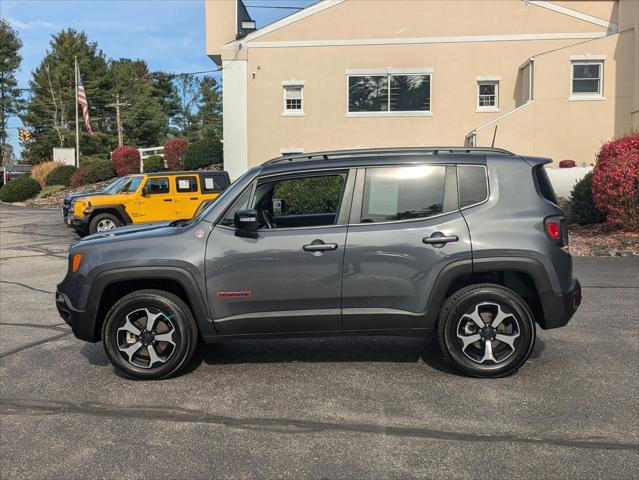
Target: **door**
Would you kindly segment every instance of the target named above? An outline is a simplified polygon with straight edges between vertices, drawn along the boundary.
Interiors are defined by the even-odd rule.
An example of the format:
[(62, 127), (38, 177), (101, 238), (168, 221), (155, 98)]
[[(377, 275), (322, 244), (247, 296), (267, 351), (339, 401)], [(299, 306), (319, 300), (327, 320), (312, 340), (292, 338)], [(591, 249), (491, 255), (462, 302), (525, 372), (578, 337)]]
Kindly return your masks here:
[(148, 176), (138, 196), (138, 216), (135, 222), (152, 222), (170, 220), (175, 219), (175, 211), (173, 195), (170, 186), (169, 177), (164, 177)]
[(425, 312), (428, 298), (438, 274), (447, 263), (456, 260), (471, 259), (470, 237), (466, 224), (458, 208), (455, 167), (436, 165), (412, 165), (404, 166), (377, 167), (358, 170), (344, 263), (342, 326), (347, 330), (425, 328)]
[(174, 201), (176, 218), (181, 219), (188, 219), (192, 218), (202, 200), (202, 196), (199, 191), (198, 179), (198, 175), (182, 175), (174, 177), (175, 187)]
[[(341, 280), (347, 227), (346, 222), (350, 202), (344, 194), (348, 180), (348, 173), (340, 171), (308, 175), (262, 178), (241, 196), (213, 231), (208, 240), (206, 257), (207, 289), (218, 332), (222, 334), (248, 334), (323, 331), (335, 331), (340, 329)], [(252, 237), (237, 235), (233, 221), (235, 212), (248, 208), (257, 209), (261, 229)]]

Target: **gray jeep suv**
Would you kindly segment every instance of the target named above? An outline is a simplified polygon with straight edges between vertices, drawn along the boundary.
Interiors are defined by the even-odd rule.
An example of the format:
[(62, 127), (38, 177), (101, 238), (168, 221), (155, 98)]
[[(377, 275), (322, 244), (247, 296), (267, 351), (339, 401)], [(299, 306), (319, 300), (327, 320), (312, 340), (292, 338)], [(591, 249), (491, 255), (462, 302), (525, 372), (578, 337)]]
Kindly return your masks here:
[(70, 247), (68, 272), (55, 293), (58, 310), (78, 338), (92, 342), (102, 341), (107, 355), (117, 370), (132, 378), (151, 379), (173, 376), (190, 361), (199, 339), (209, 342), (251, 338), (352, 335), (437, 335), (444, 356), (466, 374), (483, 378), (509, 375), (525, 363), (535, 343), (536, 325), (548, 329), (565, 326), (580, 304), (582, 289), (573, 275), (565, 221), (543, 167), (549, 159), (519, 156), (501, 149), (441, 148), (352, 150), (288, 156), (272, 160), (245, 173), (213, 203), (192, 220), (143, 227), (132, 226), (90, 236)]

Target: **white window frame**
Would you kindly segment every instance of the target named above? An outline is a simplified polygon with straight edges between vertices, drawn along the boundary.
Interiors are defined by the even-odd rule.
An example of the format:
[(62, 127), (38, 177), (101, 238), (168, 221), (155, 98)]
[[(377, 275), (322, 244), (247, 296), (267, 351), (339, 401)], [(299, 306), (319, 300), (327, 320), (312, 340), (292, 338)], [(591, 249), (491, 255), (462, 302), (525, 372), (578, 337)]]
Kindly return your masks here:
[[(570, 58), (570, 95), (569, 100), (574, 101), (591, 101), (604, 100), (605, 98), (603, 94), (604, 90), (604, 67), (605, 55), (572, 55)], [(573, 92), (574, 68), (575, 65), (598, 65), (600, 74), (599, 77), (599, 92)]]
[[(419, 68), (397, 68), (388, 67), (381, 69), (350, 69), (346, 70), (346, 95), (345, 116), (350, 118), (383, 117), (429, 117), (433, 116), (433, 98), (432, 94), (433, 86), (433, 69), (429, 67)], [(352, 76), (387, 76), (389, 80), (387, 107), (390, 110), (390, 77), (394, 75), (418, 75), (422, 76), (429, 75), (429, 102), (430, 100), (429, 110), (419, 111), (393, 111), (349, 112), (349, 78)]]
[[(288, 80), (281, 82), (282, 86), (283, 104), (283, 111), (282, 116), (301, 117), (305, 116), (304, 108), (305, 108), (304, 94), (304, 90), (305, 82), (300, 80)], [(300, 89), (301, 95), (301, 109), (287, 109), (287, 89)]]
[[(500, 84), (501, 76), (495, 76), (487, 75), (485, 76), (477, 76), (476, 89), (477, 89), (476, 112), (500, 112)], [(495, 106), (480, 106), (480, 90), (482, 85), (495, 85)]]

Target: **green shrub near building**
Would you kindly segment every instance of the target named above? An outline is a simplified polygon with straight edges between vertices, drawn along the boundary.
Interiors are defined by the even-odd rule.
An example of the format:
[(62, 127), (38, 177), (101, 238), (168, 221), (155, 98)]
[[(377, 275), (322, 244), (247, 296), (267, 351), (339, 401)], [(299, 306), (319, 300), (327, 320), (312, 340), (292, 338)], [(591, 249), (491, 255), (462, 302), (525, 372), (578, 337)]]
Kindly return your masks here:
[(96, 160), (86, 165), (87, 169), (86, 180), (87, 183), (95, 183), (103, 181), (108, 180), (116, 176), (116, 172), (110, 160), (103, 159), (99, 159), (101, 160)]
[(153, 155), (148, 157), (143, 160), (143, 169), (145, 173), (150, 173), (162, 171), (164, 170), (164, 158), (159, 155)]
[(188, 147), (185, 158), (185, 168), (188, 170), (194, 170), (208, 167), (212, 165), (221, 164), (223, 160), (223, 149), (222, 144), (219, 139), (211, 137), (199, 140), (190, 144)]
[(52, 170), (46, 177), (46, 186), (62, 185), (66, 187), (69, 186), (71, 177), (77, 169), (75, 166), (67, 165), (61, 165)]
[(593, 171), (584, 176), (580, 181), (576, 183), (571, 193), (572, 220), (581, 225), (605, 222), (606, 217), (604, 213), (597, 208), (594, 200), (592, 191)]
[(27, 175), (22, 175), (4, 185), (0, 190), (0, 200), (4, 202), (22, 202), (36, 196), (41, 191), (41, 187), (38, 182)]

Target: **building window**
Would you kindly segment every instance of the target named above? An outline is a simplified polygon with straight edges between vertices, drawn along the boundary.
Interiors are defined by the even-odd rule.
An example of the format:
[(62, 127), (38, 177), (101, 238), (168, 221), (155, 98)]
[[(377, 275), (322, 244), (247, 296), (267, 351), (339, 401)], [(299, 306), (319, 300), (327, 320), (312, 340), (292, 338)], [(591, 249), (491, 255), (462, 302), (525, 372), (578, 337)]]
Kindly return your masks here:
[(295, 81), (287, 81), (282, 82), (283, 90), (283, 116), (304, 116), (304, 83)]
[(394, 116), (431, 115), (431, 72), (425, 73), (387, 69), (382, 73), (369, 73), (365, 74), (347, 73), (348, 91), (348, 105), (347, 116)]
[(571, 98), (578, 98), (588, 97), (592, 98), (601, 98), (603, 94), (602, 86), (603, 74), (603, 61), (573, 61), (571, 65), (572, 75)]
[(478, 81), (477, 84), (478, 91), (477, 102), (477, 111), (491, 112), (499, 111), (499, 81)]

